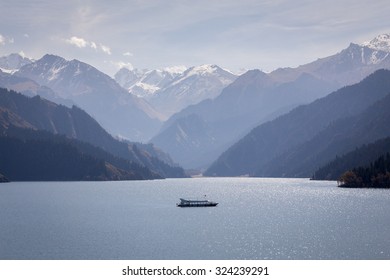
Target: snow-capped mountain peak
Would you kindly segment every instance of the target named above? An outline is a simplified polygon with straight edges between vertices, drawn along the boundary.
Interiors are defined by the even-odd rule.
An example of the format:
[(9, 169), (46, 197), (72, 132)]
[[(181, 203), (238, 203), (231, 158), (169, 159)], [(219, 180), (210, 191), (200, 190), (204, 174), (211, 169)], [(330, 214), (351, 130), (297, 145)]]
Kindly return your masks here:
[(147, 100), (157, 109), (168, 117), (188, 106), (196, 104), (206, 99), (213, 99), (219, 95), (222, 89), (234, 81), (237, 76), (228, 71), (223, 69), (216, 65), (204, 64), (205, 65), (195, 66), (188, 69), (173, 80), (167, 86), (162, 88)]
[(216, 65), (208, 64), (202, 64), (204, 65), (190, 67), (175, 79), (170, 86), (173, 86), (181, 83), (186, 80), (191, 78), (192, 77), (215, 77), (222, 78), (222, 80), (226, 80), (224, 78), (226, 75), (230, 77), (227, 80), (226, 85), (232, 82), (231, 77), (236, 75), (231, 72), (227, 70), (223, 69)]
[(23, 66), (32, 63), (34, 60), (25, 56), (21, 54), (14, 53), (7, 56), (0, 57), (0, 70), (4, 72), (12, 74), (18, 70)]
[(182, 65), (178, 65), (178, 66), (165, 67), (163, 70), (172, 74), (177, 74), (177, 75), (181, 74), (187, 70), (188, 68), (186, 66)]
[(162, 69), (152, 70), (143, 70), (135, 69), (131, 70), (124, 68), (120, 69), (115, 75), (115, 79), (122, 87), (126, 89), (131, 93), (140, 97), (148, 99), (157, 91), (166, 86), (173, 80), (178, 76), (182, 74), (187, 68), (184, 66), (174, 66)]
[(211, 74), (218, 70), (219, 67), (217, 65), (205, 64), (204, 65), (196, 66), (191, 68), (190, 74), (198, 74), (202, 75), (207, 74)]
[(109, 131), (115, 135), (119, 134), (132, 140), (141, 141), (145, 141), (153, 135), (158, 127), (163, 116), (157, 112), (145, 101), (130, 94), (110, 77), (87, 63), (74, 59), (70, 61), (55, 55), (46, 55), (33, 63), (23, 66), (14, 75), (18, 77), (30, 79), (42, 86), (49, 87), (56, 93), (56, 97), (70, 100), (79, 107), (86, 111), (91, 115)]
[(372, 49), (377, 50), (388, 52), (390, 52), (390, 34), (382, 34), (369, 41), (365, 42), (362, 44), (361, 45)]
[(228, 70), (220, 68), (219, 66), (211, 64), (203, 64), (205, 65), (195, 66), (190, 68), (182, 74), (185, 74), (185, 76), (198, 75), (204, 76), (209, 75), (213, 75), (217, 73), (222, 71), (232, 73), (230, 74), (234, 74)]
[[(83, 84), (83, 80), (82, 82), (81, 79), (88, 79), (89, 75), (88, 75), (94, 67), (75, 59), (69, 61), (61, 57), (56, 55), (46, 54), (40, 59), (32, 63), (20, 68), (16, 74), (22, 76), (24, 75), (31, 79), (36, 80), (40, 85), (52, 86), (49, 84), (56, 82), (58, 79), (60, 84), (64, 80), (68, 80), (73, 85)], [(108, 76), (100, 72), (95, 68), (94, 71), (95, 75), (104, 76)], [(79, 90), (86, 91), (79, 89), (78, 90), (72, 89), (72, 95), (77, 95)], [(78, 78), (76, 77), (81, 74), (82, 77)]]

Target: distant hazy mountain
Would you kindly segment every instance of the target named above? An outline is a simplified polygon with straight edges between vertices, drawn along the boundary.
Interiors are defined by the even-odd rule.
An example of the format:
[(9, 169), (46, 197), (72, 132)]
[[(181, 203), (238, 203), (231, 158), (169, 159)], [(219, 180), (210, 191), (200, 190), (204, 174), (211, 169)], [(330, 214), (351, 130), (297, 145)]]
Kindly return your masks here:
[[(371, 128), (365, 127), (366, 131), (360, 127), (360, 134), (352, 134), (350, 129), (354, 129), (357, 123), (347, 125), (343, 128), (346, 135), (342, 135), (343, 131), (324, 134), (319, 133), (327, 133), (324, 129), (341, 119), (356, 116), (364, 112), (367, 108), (386, 96), (390, 91), (390, 70), (379, 70), (357, 84), (343, 88), (323, 98), (317, 100), (307, 105), (300, 106), (288, 113), (272, 121), (263, 124), (257, 127), (221, 155), (206, 172), (207, 175), (226, 176), (242, 175), (246, 174), (260, 176), (295, 176), (289, 171), (295, 168), (292, 162), (302, 167), (308, 159), (325, 158), (329, 156), (334, 158), (336, 150), (326, 150), (331, 140), (336, 144), (338, 139), (346, 139), (350, 136), (356, 138), (376, 140), (373, 135), (360, 135), (365, 133), (370, 134)], [(389, 120), (381, 115), (377, 125)], [(348, 142), (344, 142), (342, 147), (354, 149), (355, 146), (349, 147)], [(361, 125), (376, 125), (375, 123), (362, 121)], [(312, 168), (313, 161), (308, 161), (308, 169)], [(318, 139), (317, 145), (309, 141), (313, 139)], [(275, 165), (272, 172), (270, 166), (274, 163)], [(296, 148), (303, 148), (304, 153)], [(359, 139), (354, 143), (359, 145)], [(296, 158), (299, 153), (300, 159)], [(339, 152), (344, 150), (339, 148)]]
[(230, 84), (236, 79), (236, 75), (215, 65), (200, 65), (202, 66), (192, 67), (186, 70), (185, 72), (178, 76), (167, 85), (159, 90), (155, 92), (155, 94), (149, 98), (150, 103), (158, 110), (168, 117), (191, 105), (196, 104), (206, 99), (213, 99), (219, 95), (223, 89)]
[(222, 89), (234, 81), (237, 76), (230, 72), (215, 65), (202, 65), (186, 69), (180, 68), (170, 68), (163, 70), (142, 71), (135, 69), (136, 70), (121, 69), (115, 76), (116, 81), (130, 92), (147, 100), (161, 113), (168, 117), (190, 105), (196, 104), (206, 99), (212, 99), (216, 97), (221, 93)]
[(50, 102), (37, 96), (30, 98), (14, 92), (9, 92), (4, 89), (0, 89), (0, 128), (6, 130), (11, 126), (15, 127), (39, 130), (44, 130), (56, 134), (66, 135), (68, 138), (75, 139), (89, 143), (113, 155), (146, 167), (161, 177), (181, 177), (185, 175), (182, 169), (172, 165), (170, 158), (162, 152), (149, 145), (145, 145), (133, 143), (121, 142), (115, 139), (109, 134), (92, 118), (82, 110), (74, 106), (70, 108)]
[[(387, 51), (388, 41), (388, 35), (381, 35), (366, 44), (353, 44), (339, 53), (296, 68), (285, 68), (276, 70), (269, 74), (256, 70), (249, 71), (238, 78), (232, 84), (225, 88), (219, 96), (212, 101), (208, 100), (187, 108), (173, 116), (165, 122), (162, 129), (151, 141), (163, 149), (169, 152), (173, 158), (185, 167), (205, 167), (213, 161), (211, 155), (222, 153), (225, 149), (247, 133), (253, 127), (287, 112), (297, 105), (308, 103), (320, 98), (341, 87), (358, 82), (378, 69), (390, 69), (390, 57)], [(196, 115), (198, 120), (202, 120), (209, 128), (202, 137), (189, 127), (185, 129), (180, 124), (180, 119), (189, 117), (191, 115)], [(196, 135), (196, 139), (203, 139), (202, 145), (193, 145), (198, 142), (192, 140), (191, 135)], [(206, 155), (195, 162), (190, 159), (200, 157), (201, 153)], [(188, 146), (178, 153), (176, 147), (180, 147)]]
[(152, 142), (159, 147), (163, 146), (176, 162), (180, 162), (180, 164), (187, 168), (199, 168), (206, 164), (208, 159), (215, 159), (219, 154), (220, 150), (225, 148), (225, 146), (221, 146), (221, 140), (214, 137), (216, 133), (215, 128), (195, 114), (193, 114), (179, 119), (161, 133), (156, 138), (152, 138)]
[(38, 95), (46, 99), (56, 103), (71, 107), (76, 104), (74, 102), (68, 99), (64, 99), (60, 97), (51, 89), (46, 86), (41, 86), (36, 82), (28, 78), (18, 76), (3, 72), (0, 72), (0, 87), (22, 93), (27, 96), (32, 97)]
[(390, 69), (390, 43), (389, 39), (390, 35), (384, 34), (385, 35), (380, 35), (368, 42), (361, 44), (350, 43), (349, 47), (334, 55), (325, 58), (319, 59), (311, 63), (295, 68), (286, 68), (278, 69), (269, 74), (270, 76), (276, 80), (280, 81), (293, 80), (302, 73), (309, 73), (312, 75), (333, 83), (340, 87), (356, 83), (375, 71), (381, 69)]
[(24, 66), (14, 75), (31, 79), (35, 81), (40, 85), (50, 87), (61, 98), (71, 100), (90, 114), (110, 132), (115, 135), (120, 135), (129, 139), (139, 141), (145, 141), (158, 129), (161, 123), (160, 116), (147, 102), (127, 92), (108, 76), (89, 65), (76, 60), (68, 61), (60, 57), (52, 55), (45, 55), (44, 57), (30, 64)]
[(3, 72), (9, 73), (13, 73), (20, 69), (23, 66), (32, 63), (33, 61), (32, 59), (25, 57), (19, 54), (14, 53), (7, 56), (0, 57), (0, 70)]
[(148, 100), (153, 96), (155, 92), (165, 87), (176, 77), (182, 73), (187, 69), (183, 67), (172, 67), (161, 70), (144, 70), (136, 69), (130, 70), (126, 68), (120, 69), (115, 75), (115, 79), (118, 83), (120, 85), (131, 93), (139, 97), (144, 98)]
[[(239, 77), (231, 84), (225, 88), (219, 96), (212, 100), (206, 100), (196, 105), (188, 107), (170, 118), (164, 125), (159, 134), (152, 138), (151, 142), (169, 153), (175, 161), (188, 168), (205, 168), (221, 153), (256, 125), (288, 111), (297, 105), (311, 101), (328, 93), (333, 89), (332, 85), (327, 83), (308, 74), (303, 74), (293, 82), (281, 83), (276, 82), (268, 75), (258, 70), (251, 70)], [(200, 129), (200, 125), (182, 125), (188, 123), (190, 119), (208, 129)]]
[[(304, 177), (311, 177), (317, 169), (333, 159), (338, 155), (342, 155), (353, 150), (358, 147), (375, 141), (390, 136), (390, 94), (381, 99), (358, 115), (338, 120), (332, 123), (311, 139), (303, 144), (288, 151), (279, 157), (271, 161), (267, 164), (255, 175), (260, 176), (267, 173), (267, 176)], [(388, 91), (390, 93), (390, 87)]]

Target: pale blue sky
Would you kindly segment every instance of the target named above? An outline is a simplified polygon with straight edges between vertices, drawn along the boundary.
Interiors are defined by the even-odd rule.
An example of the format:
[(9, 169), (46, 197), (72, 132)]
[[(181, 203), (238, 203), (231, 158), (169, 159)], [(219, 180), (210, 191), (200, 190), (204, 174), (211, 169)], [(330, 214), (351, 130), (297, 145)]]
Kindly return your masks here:
[(390, 33), (390, 6), (388, 0), (342, 0), (320, 1), (297, 0), (293, 1), (281, 0), (264, 1), (244, 0), (203, 0), (191, 1), (167, 0), (163, 1), (151, 0), (110, 1), (44, 0), (37, 1), (17, 0), (0, 0), (0, 56), (6, 55), (12, 52), (24, 52), (28, 57), (39, 58), (47, 53), (57, 54), (68, 59), (77, 59), (86, 62), (111, 75), (122, 65), (151, 69), (179, 65), (193, 66), (207, 63), (214, 64), (236, 71), (242, 68), (249, 69), (257, 68), (266, 71), (271, 71), (279, 67), (294, 67), (335, 53), (348, 46), (350, 42), (361, 43), (383, 33)]

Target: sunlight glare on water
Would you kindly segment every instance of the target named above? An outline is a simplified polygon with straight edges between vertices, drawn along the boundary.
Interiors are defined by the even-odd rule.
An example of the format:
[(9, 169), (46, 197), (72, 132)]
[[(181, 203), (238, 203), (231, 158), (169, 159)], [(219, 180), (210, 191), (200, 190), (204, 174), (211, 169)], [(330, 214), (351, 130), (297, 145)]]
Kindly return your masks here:
[[(387, 235), (390, 230), (390, 192), (386, 190), (358, 190), (337, 188), (336, 182), (326, 181), (310, 181), (306, 179), (252, 178), (196, 178), (190, 179), (172, 179), (148, 181), (96, 182), (50, 182), (12, 183), (0, 185), (0, 259), (7, 259), (390, 259), (390, 240)], [(218, 207), (192, 208), (175, 207), (180, 198), (204, 197), (219, 202)]]

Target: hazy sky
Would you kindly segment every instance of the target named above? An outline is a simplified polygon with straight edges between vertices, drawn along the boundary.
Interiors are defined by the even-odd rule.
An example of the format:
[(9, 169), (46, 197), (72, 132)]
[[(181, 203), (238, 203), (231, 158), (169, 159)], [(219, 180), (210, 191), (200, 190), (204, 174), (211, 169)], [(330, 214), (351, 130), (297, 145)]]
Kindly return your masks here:
[(76, 59), (86, 62), (111, 75), (117, 71), (119, 66), (151, 69), (179, 65), (193, 66), (203, 64), (215, 64), (233, 70), (258, 68), (269, 72), (279, 67), (292, 67), (334, 54), (347, 47), (351, 41), (359, 43), (370, 40), (377, 35), (390, 32), (390, 0), (333, 0), (329, 1), (285, 0), (258, 1), (252, 0), (159, 0), (110, 0), (83, 1), (71, 0), (0, 0), (0, 56), (22, 51), (28, 57), (39, 58), (47, 53), (56, 54), (68, 59)]

